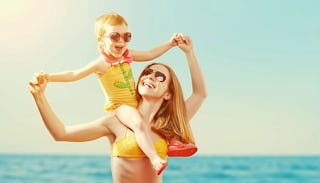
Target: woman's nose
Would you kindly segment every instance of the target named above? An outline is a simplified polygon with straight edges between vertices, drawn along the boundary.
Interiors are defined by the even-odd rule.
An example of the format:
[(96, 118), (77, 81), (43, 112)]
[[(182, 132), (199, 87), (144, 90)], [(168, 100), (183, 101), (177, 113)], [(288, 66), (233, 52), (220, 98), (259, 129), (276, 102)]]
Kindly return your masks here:
[(154, 73), (151, 73), (147, 75), (147, 78), (153, 81), (154, 81), (155, 77), (153, 76), (155, 76)]

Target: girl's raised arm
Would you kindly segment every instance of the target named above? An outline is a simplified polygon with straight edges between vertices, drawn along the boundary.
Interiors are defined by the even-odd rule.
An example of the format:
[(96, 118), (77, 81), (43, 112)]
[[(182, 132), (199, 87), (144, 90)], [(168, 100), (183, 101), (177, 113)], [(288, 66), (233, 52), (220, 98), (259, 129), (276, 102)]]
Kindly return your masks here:
[(42, 74), (46, 79), (49, 82), (70, 82), (79, 80), (93, 73), (101, 74), (101, 68), (104, 68), (106, 71), (106, 64), (101, 61), (101, 58), (98, 58), (98, 59), (89, 63), (85, 66), (76, 70), (59, 72), (55, 73), (42, 73)]

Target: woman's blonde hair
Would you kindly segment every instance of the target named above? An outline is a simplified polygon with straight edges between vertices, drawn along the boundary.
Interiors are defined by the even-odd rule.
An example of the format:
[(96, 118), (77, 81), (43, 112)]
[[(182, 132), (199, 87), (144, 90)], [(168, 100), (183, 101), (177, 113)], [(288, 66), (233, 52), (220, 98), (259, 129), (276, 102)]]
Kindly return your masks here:
[(128, 24), (124, 18), (120, 15), (114, 12), (109, 12), (97, 18), (95, 25), (95, 32), (96, 38), (98, 42), (102, 41), (102, 40), (105, 35), (106, 31), (105, 26), (107, 25), (114, 26), (119, 25), (123, 25), (128, 26)]
[[(148, 69), (153, 65), (160, 65), (165, 67), (169, 72), (171, 80), (169, 82), (168, 88), (171, 95), (171, 99), (164, 101), (161, 106), (159, 110), (155, 116), (152, 125), (152, 129), (159, 134), (168, 140), (173, 138), (177, 138), (183, 142), (188, 143), (195, 143), (194, 140), (189, 121), (187, 116), (186, 107), (181, 86), (179, 81), (176, 75), (172, 69), (168, 66), (164, 64), (160, 63), (153, 63), (146, 66), (144, 70)], [(142, 98), (138, 91), (137, 93), (137, 99), (139, 103)], [(142, 76), (143, 71), (138, 78), (138, 83)]]

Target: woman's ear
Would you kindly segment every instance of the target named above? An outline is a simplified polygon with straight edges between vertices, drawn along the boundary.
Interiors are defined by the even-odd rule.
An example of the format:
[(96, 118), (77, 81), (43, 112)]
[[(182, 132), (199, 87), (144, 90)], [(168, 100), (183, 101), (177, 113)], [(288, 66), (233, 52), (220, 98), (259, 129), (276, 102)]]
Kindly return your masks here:
[(166, 92), (163, 97), (164, 97), (164, 100), (170, 100), (172, 95), (170, 92)]

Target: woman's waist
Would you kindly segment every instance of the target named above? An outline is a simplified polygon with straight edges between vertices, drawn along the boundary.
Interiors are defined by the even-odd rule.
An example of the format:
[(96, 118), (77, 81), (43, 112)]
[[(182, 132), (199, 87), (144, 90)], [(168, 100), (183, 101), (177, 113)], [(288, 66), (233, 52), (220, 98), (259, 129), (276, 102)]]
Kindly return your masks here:
[(161, 182), (161, 176), (156, 175), (156, 173), (152, 166), (151, 162), (150, 161), (147, 157), (139, 158), (131, 158), (115, 157), (111, 157), (111, 165), (114, 178), (115, 180), (116, 178), (119, 182), (142, 183), (148, 183)]

